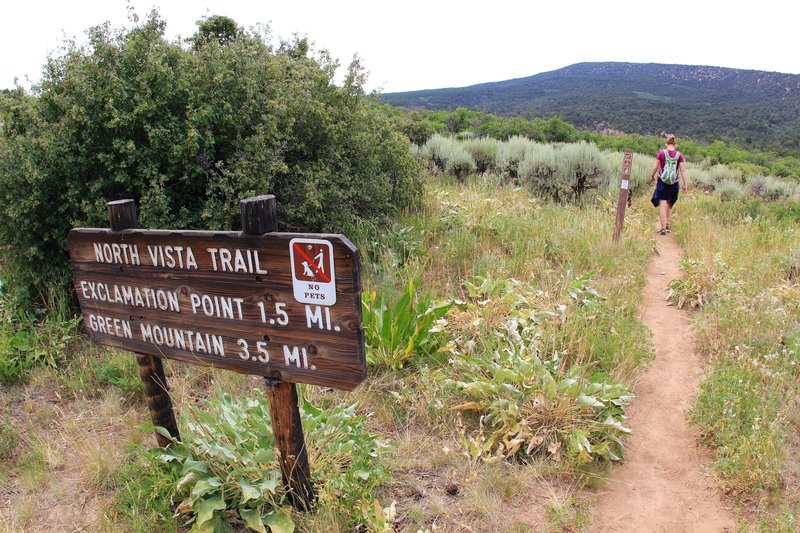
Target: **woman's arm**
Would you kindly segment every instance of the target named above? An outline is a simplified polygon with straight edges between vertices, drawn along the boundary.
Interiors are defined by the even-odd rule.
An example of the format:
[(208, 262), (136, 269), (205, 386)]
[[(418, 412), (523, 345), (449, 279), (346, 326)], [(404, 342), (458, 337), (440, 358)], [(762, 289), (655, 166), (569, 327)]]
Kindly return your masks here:
[(681, 187), (684, 191), (688, 191), (689, 187), (689, 182), (685, 166), (685, 162), (680, 162), (679, 164), (681, 173), (680, 175), (682, 183), (682, 187)]
[(648, 185), (653, 183), (655, 179), (655, 177), (657, 173), (660, 168), (660, 161), (657, 157), (651, 171), (650, 179), (648, 181)]

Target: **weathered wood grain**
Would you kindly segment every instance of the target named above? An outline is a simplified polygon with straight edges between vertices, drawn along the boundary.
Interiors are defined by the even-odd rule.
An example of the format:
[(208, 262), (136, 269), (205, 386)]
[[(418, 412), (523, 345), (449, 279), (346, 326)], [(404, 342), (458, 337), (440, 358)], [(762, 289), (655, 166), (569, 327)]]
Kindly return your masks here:
[[(138, 371), (144, 386), (145, 398), (154, 426), (164, 427), (173, 439), (180, 440), (180, 436), (171, 401), (161, 359), (150, 355), (136, 354)], [(166, 448), (173, 441), (160, 433), (155, 432), (156, 439), (160, 447)]]

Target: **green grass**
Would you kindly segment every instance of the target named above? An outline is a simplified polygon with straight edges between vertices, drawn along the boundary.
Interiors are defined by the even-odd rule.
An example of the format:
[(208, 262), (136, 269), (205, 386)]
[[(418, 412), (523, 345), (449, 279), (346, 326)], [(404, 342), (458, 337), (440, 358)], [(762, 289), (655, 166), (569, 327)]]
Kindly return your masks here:
[(546, 515), (548, 530), (553, 532), (576, 531), (584, 531), (591, 523), (591, 518), (589, 512), (589, 504), (585, 501), (569, 497), (562, 503), (558, 505), (554, 504), (547, 505)]
[(133, 354), (116, 350), (107, 350), (103, 355), (97, 358), (94, 364), (94, 372), (98, 382), (116, 387), (127, 396), (131, 397), (139, 395), (143, 393), (143, 385), (138, 370), (136, 359)]
[(54, 289), (49, 297), (47, 309), (34, 309), (33, 311), (16, 307), (10, 299), (0, 295), (0, 384), (9, 385), (26, 380), (33, 368), (41, 366), (53, 368), (64, 361), (72, 343), (75, 339), (80, 318), (72, 315), (68, 296)]
[(174, 469), (154, 459), (153, 454), (138, 447), (132, 447), (124, 463), (115, 471), (111, 481), (114, 486), (114, 496), (104, 518), (110, 530), (123, 530), (141, 532), (158, 530), (167, 533), (178, 532), (178, 523), (174, 516), (175, 497), (176, 485), (180, 478)]
[(786, 483), (800, 474), (791, 457), (798, 453), (797, 438), (800, 428), (796, 414), (797, 384), (800, 380), (800, 289), (795, 275), (800, 235), (795, 220), (785, 215), (794, 209), (782, 203), (764, 204), (742, 199), (727, 201), (718, 198), (697, 197), (687, 199), (676, 222), (676, 231), (686, 250), (688, 260), (684, 265), (684, 279), (675, 286), (696, 303), (699, 310), (693, 317), (699, 350), (712, 362), (690, 418), (700, 427), (703, 441), (714, 449), (716, 469), (723, 489), (739, 496), (743, 505), (760, 517), (761, 523), (780, 530), (800, 512), (796, 486)]

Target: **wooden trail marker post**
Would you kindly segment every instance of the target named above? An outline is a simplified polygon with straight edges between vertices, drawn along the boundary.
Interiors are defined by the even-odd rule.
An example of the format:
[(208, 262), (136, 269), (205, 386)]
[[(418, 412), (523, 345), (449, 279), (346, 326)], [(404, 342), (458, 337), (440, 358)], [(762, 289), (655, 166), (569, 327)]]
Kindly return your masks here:
[[(278, 233), (275, 198), (269, 195), (242, 200), (242, 232), (139, 230), (133, 200), (108, 203), (111, 228), (74, 228), (68, 238), (76, 289), (87, 333), (96, 342), (136, 353), (153, 424), (164, 427), (174, 439), (179, 438), (161, 360), (165, 358), (266, 377), (271, 418), (285, 486), (294, 506), (308, 510), (316, 500), (304, 441), (295, 382), (352, 390), (367, 377), (361, 316), (361, 293), (358, 252), (343, 235)], [(160, 446), (169, 445), (171, 439), (155, 434)]]
[[(143, 384), (146, 403), (150, 412), (153, 425), (165, 428), (173, 439), (180, 439), (166, 379), (161, 359), (152, 355), (136, 353), (138, 371)], [(110, 227), (112, 231), (119, 231), (138, 228), (138, 219), (134, 200), (122, 200), (107, 203)], [(155, 436), (159, 445), (164, 448), (170, 444), (171, 440), (156, 431)]]
[(625, 150), (624, 155), (620, 189), (619, 191), (615, 228), (613, 236), (614, 243), (619, 240), (622, 231), (627, 203), (630, 192), (630, 182), (633, 154), (632, 150)]

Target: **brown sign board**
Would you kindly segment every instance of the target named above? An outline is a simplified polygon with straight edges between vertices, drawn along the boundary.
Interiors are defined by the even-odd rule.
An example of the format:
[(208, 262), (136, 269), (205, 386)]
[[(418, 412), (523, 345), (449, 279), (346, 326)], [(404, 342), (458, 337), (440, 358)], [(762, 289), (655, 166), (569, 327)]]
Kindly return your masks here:
[(129, 351), (271, 378), (294, 383), (306, 383), (351, 390), (366, 378), (366, 363), (361, 322), (361, 294), (358, 253), (353, 244), (342, 235), (271, 233), (248, 235), (238, 232), (176, 231), (131, 229), (114, 232), (108, 229), (78, 228), (71, 230), (67, 241), (74, 273), (74, 286), (81, 306), (84, 328), (95, 342)]

